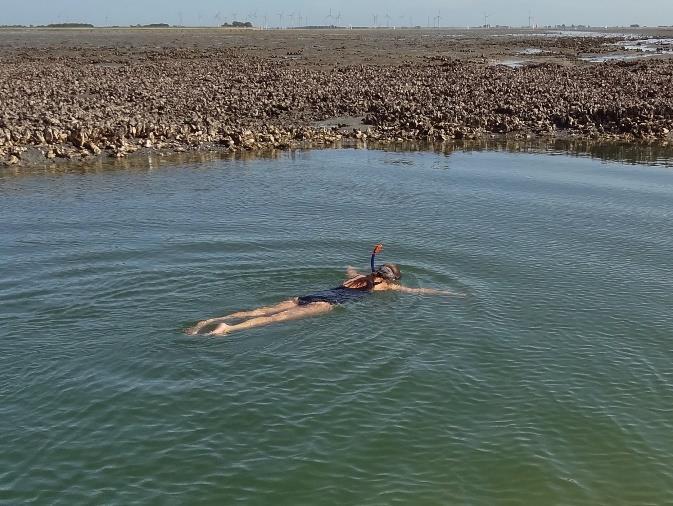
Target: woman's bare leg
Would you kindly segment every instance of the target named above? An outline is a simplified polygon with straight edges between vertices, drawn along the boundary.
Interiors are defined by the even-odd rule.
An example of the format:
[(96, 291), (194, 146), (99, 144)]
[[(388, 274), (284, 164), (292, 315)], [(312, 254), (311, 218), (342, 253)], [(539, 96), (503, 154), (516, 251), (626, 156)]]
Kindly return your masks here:
[(267, 316), (291, 309), (298, 306), (298, 298), (292, 298), (294, 299), (287, 300), (272, 306), (263, 307), (248, 311), (243, 311), (231, 314), (222, 319), (235, 319)]
[(254, 310), (237, 312), (226, 316), (213, 318), (201, 321), (192, 327), (186, 330), (186, 333), (190, 335), (196, 335), (205, 327), (209, 325), (235, 319), (269, 316), (298, 306), (298, 302), (297, 297), (293, 299), (287, 300), (273, 306), (262, 307)]
[(297, 306), (281, 312), (267, 316), (262, 316), (245, 321), (235, 325), (221, 324), (212, 332), (206, 335), (212, 336), (216, 336), (228, 334), (236, 331), (249, 329), (281, 322), (299, 319), (326, 313), (334, 307), (330, 304), (325, 302), (316, 302), (303, 306)]

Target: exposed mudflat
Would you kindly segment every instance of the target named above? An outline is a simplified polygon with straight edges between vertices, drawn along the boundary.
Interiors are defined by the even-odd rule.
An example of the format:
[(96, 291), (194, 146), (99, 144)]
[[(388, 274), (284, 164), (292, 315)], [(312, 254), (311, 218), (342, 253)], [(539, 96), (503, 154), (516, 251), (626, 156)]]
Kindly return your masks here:
[(289, 59), (312, 65), (343, 65), (373, 63), (388, 64), (437, 56), (465, 59), (486, 57), (491, 59), (510, 58), (533, 49), (529, 57), (536, 62), (551, 61), (573, 64), (581, 55), (612, 53), (620, 49), (609, 44), (626, 41), (625, 45), (638, 47), (643, 41), (662, 40), (673, 37), (673, 28), (624, 29), (616, 28), (586, 32), (550, 30), (497, 29), (410, 29), (258, 30), (195, 28), (141, 29), (122, 28), (113, 29), (0, 29), (0, 55), (14, 49), (47, 49), (56, 53), (60, 48), (66, 56), (73, 48), (88, 48), (119, 55), (119, 50), (132, 52), (165, 48), (198, 49), (236, 49), (249, 56)]
[(673, 128), (673, 62), (669, 51), (672, 30), (611, 30), (588, 32), (505, 30), (280, 30), (182, 29), (0, 29), (0, 163), (29, 165), (109, 155), (121, 158), (141, 148), (158, 151), (287, 149), (300, 145), (326, 145), (345, 138), (381, 142), (416, 141), (433, 142), (491, 136), (526, 137), (574, 137), (648, 141), (669, 139)]

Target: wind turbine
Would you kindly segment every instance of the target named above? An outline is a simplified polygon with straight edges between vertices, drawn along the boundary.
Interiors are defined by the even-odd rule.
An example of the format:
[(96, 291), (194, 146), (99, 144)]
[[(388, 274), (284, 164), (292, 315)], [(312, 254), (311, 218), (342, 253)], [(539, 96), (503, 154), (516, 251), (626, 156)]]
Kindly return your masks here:
[(488, 21), (490, 17), (491, 16), (487, 13), (484, 13), (484, 28), (489, 28), (489, 25)]
[(329, 13), (326, 17), (327, 22), (328, 26), (332, 26), (332, 21), (334, 18), (334, 16), (332, 14), (332, 10), (330, 7)]
[(289, 23), (290, 28), (292, 28), (294, 25), (295, 13), (293, 12), (291, 12), (288, 16), (290, 20)]
[(277, 14), (279, 18), (279, 24), (278, 28), (281, 29), (283, 28), (283, 16), (284, 16), (283, 12), (281, 12)]
[(377, 14), (373, 14), (373, 26), (374, 28), (378, 28), (378, 16)]
[(336, 24), (338, 28), (340, 26), (342, 17), (341, 12), (340, 11), (336, 17)]
[(387, 28), (390, 28), (390, 23), (391, 17), (389, 13), (386, 13), (385, 17), (387, 22)]
[(435, 19), (437, 24), (437, 28), (440, 28), (442, 16), (441, 18), (441, 11), (438, 11), (438, 15), (433, 19)]

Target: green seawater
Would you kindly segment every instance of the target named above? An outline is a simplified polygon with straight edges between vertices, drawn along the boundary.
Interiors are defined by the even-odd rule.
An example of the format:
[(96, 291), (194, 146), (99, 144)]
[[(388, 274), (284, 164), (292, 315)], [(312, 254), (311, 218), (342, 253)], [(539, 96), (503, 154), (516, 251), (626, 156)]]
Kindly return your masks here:
[[(0, 172), (0, 504), (29, 504), (463, 505), (673, 505), (673, 164), (666, 158), (630, 154), (628, 163), (560, 152), (454, 151), (450, 153), (341, 149), (299, 152), (268, 158), (142, 164), (123, 169)], [(185, 336), (183, 329), (200, 319), (267, 304), (338, 285), (348, 264), (366, 270), (371, 246), (380, 240), (387, 246), (380, 260), (400, 263), (407, 286), (445, 288), (464, 297), (375, 294), (319, 317), (215, 338)]]

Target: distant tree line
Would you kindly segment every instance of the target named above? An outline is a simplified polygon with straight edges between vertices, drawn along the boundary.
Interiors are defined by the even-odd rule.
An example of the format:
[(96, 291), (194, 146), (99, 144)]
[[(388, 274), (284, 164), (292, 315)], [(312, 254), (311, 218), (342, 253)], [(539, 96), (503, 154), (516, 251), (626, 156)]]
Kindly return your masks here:
[(140, 25), (142, 24), (133, 25), (129, 25), (133, 28), (170, 28), (170, 25), (166, 23), (153, 23), (149, 24)]
[(94, 28), (94, 24), (82, 23), (53, 23), (55, 24), (49, 24), (45, 26), (48, 28)]
[(225, 23), (220, 26), (224, 27), (245, 28), (252, 28), (254, 25), (250, 22), (233, 21), (232, 23)]
[(96, 27), (92, 24), (84, 23), (52, 23), (54, 24), (42, 25), (0, 25), (0, 28), (92, 28)]

